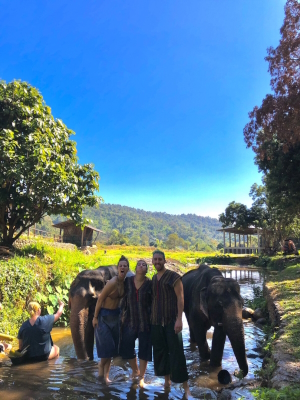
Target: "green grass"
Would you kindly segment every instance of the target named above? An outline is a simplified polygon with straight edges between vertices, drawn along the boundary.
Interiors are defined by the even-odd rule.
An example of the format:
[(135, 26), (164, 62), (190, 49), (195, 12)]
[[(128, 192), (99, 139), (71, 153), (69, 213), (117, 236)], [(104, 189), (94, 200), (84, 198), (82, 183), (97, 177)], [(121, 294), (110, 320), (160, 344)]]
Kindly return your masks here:
[(285, 351), (293, 356), (296, 361), (300, 361), (300, 264), (296, 264), (288, 267), (276, 275), (272, 277), (270, 281), (268, 281), (267, 285), (272, 291), (284, 312), (282, 320), (286, 325), (283, 333), (280, 337), (281, 342)]
[(251, 390), (253, 396), (258, 399), (261, 400), (299, 400), (300, 398), (300, 388), (285, 387), (285, 388), (279, 390), (275, 389), (262, 388)]

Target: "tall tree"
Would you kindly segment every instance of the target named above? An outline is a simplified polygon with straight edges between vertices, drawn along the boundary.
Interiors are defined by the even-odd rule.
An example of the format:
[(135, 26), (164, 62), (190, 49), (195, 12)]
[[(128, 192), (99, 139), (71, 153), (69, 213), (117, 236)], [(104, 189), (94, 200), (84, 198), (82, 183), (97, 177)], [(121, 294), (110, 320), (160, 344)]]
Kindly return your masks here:
[(263, 101), (260, 107), (256, 107), (249, 113), (250, 121), (244, 128), (244, 136), (248, 147), (252, 147), (256, 154), (262, 158), (266, 157), (266, 143), (270, 143), (275, 139), (278, 141), (280, 148), (283, 152), (287, 152), (290, 146), (294, 145), (300, 141), (300, 73), (299, 69), (300, 53), (300, 3), (296, 0), (287, 0), (285, 7), (285, 16), (283, 25), (280, 30), (281, 38), (279, 45), (275, 48), (271, 47), (267, 50), (268, 54), (266, 60), (269, 64), (269, 71), (271, 75), (271, 87), (274, 94), (268, 94)]
[(52, 116), (50, 107), (47, 106), (38, 90), (25, 82), (14, 81), (7, 84), (1, 80), (0, 85), (0, 243), (10, 246), (21, 234), (47, 214), (61, 214), (71, 217), (75, 222), (82, 223), (82, 211), (84, 206), (93, 206), (99, 203), (100, 199), (94, 194), (98, 187), (98, 175), (91, 164), (79, 165), (76, 153), (76, 143), (70, 140), (70, 136), (74, 133), (64, 125), (62, 121)]

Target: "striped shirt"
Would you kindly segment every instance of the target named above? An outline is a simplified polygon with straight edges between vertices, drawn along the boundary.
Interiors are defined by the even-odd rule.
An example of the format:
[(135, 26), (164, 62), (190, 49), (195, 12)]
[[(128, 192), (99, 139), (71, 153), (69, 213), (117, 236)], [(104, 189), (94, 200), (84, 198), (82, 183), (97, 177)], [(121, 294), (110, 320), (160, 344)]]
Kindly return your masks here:
[(136, 287), (134, 280), (134, 275), (125, 279), (124, 285), (125, 293), (124, 299), (122, 300), (123, 318), (122, 317), (124, 326), (128, 326), (136, 332), (142, 332), (150, 330), (150, 319), (152, 296), (152, 281), (146, 277), (145, 280), (138, 290)]
[(173, 271), (166, 270), (158, 281), (157, 274), (153, 276), (152, 282), (153, 298), (152, 302), (151, 319), (151, 325), (160, 325), (165, 326), (172, 322), (175, 322), (178, 314), (177, 301), (177, 297), (175, 292), (174, 287), (179, 278), (181, 279), (180, 275)]

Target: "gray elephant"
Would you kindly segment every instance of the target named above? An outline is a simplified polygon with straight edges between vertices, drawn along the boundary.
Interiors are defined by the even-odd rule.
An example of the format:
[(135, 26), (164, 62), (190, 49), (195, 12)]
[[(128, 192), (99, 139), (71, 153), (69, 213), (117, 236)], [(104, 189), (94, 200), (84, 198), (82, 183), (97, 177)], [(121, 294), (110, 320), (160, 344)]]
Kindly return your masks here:
[[(108, 280), (117, 275), (118, 271), (116, 265), (111, 265), (109, 266), (103, 266), (93, 270), (87, 270), (80, 272), (70, 286), (69, 297), (70, 319), (70, 325), (73, 342), (78, 359), (88, 359), (93, 360), (94, 336), (94, 329), (92, 323), (92, 321), (98, 296), (101, 292)], [(128, 271), (127, 276), (133, 275), (132, 272)]]
[[(206, 360), (210, 359), (210, 366), (221, 366), (222, 359), (226, 336), (229, 338), (238, 364), (244, 376), (248, 374), (248, 365), (245, 350), (244, 330), (242, 316), (243, 300), (240, 295), (240, 288), (238, 284), (234, 279), (228, 278), (224, 278), (219, 270), (215, 268), (210, 268), (207, 264), (202, 264), (198, 268), (188, 272), (182, 278), (184, 290), (184, 311), (186, 315), (190, 330), (190, 336), (191, 342), (197, 343), (201, 360)], [(211, 351), (209, 348), (206, 337), (207, 331), (213, 325), (214, 329)]]

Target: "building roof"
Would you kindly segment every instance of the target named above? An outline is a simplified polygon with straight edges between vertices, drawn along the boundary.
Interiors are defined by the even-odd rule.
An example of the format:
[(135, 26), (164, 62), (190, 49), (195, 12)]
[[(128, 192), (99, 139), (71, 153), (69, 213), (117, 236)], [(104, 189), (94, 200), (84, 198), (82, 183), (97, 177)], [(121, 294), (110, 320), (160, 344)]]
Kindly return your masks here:
[[(53, 224), (53, 227), (62, 229), (66, 228), (71, 225), (75, 225), (75, 222), (71, 220), (67, 220), (56, 224)], [(103, 231), (99, 229), (89, 225), (85, 225), (85, 228), (88, 228), (93, 230), (97, 232), (104, 233)]]
[(218, 229), (217, 231), (224, 232), (239, 234), (245, 235), (243, 234), (255, 234), (263, 232), (261, 228), (257, 228), (251, 227), (243, 228), (229, 227), (227, 228)]

